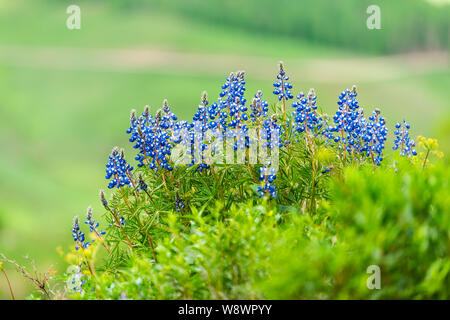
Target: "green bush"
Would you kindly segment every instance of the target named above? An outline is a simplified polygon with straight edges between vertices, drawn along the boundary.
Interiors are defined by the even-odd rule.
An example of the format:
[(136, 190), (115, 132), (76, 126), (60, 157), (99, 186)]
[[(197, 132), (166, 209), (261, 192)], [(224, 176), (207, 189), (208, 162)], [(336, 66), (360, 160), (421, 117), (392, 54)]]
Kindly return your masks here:
[[(262, 94), (258, 92), (250, 107), (250, 116), (246, 116), (244, 72), (232, 73), (227, 79), (219, 100), (221, 108), (209, 103), (205, 92), (192, 123), (177, 120), (166, 100), (153, 119), (148, 106), (140, 117), (132, 110), (128, 131), (137, 153), (138, 168), (134, 168), (126, 161), (124, 151), (114, 147), (106, 166), (107, 187), (115, 190), (109, 199), (101, 190), (100, 197), (108, 227), (101, 226), (95, 221), (92, 207), (88, 208), (86, 220), (91, 233), (85, 237), (79, 218), (75, 217), (72, 232), (75, 243), (69, 254), (61, 253), (70, 265), (66, 273), (55, 278), (50, 273), (33, 276), (17, 263), (2, 256), (2, 260), (14, 264), (24, 276), (32, 280), (45, 298), (108, 299), (445, 299), (450, 298), (450, 263), (449, 168), (440, 160), (444, 154), (438, 150), (437, 140), (418, 137), (418, 149), (409, 134), (410, 125), (405, 122), (396, 124), (394, 149), (401, 152), (384, 155), (388, 127), (378, 108), (367, 119), (358, 103), (356, 86), (339, 95), (339, 109), (333, 118), (318, 111), (314, 89), (310, 90), (306, 98), (302, 93), (292, 105), (296, 111), (291, 113), (285, 108), (291, 97), (284, 66), (281, 62), (274, 93), (280, 101), (272, 105), (273, 115), (268, 114), (268, 103), (257, 99)], [(221, 158), (240, 149), (243, 155), (241, 164), (219, 161), (207, 163), (205, 157), (214, 153)], [(262, 154), (260, 164), (250, 161), (250, 144), (256, 142), (272, 155)], [(187, 163), (171, 156), (177, 146), (184, 146), (184, 156), (195, 154)], [(379, 288), (372, 289), (374, 267), (381, 271)], [(218, 117), (223, 128), (218, 135), (208, 137), (204, 133), (217, 127)], [(51, 279), (65, 281), (64, 290), (57, 290), (49, 284)], [(218, 152), (215, 139), (233, 148)], [(274, 158), (279, 159), (279, 170), (267, 170)], [(182, 126), (189, 129), (183, 140), (176, 134)], [(255, 129), (252, 134), (244, 135), (246, 129)], [(233, 123), (239, 129), (233, 134)]]
[[(441, 165), (424, 171), (409, 164), (405, 164), (397, 173), (394, 169), (350, 168), (330, 180), (330, 200), (322, 203), (316, 214), (312, 216), (301, 212), (296, 205), (281, 208), (271, 201), (257, 204), (250, 201), (233, 206), (226, 211), (220, 201), (211, 209), (193, 210), (189, 225), (183, 224), (179, 215), (172, 213), (167, 216), (168, 233), (157, 247), (158, 263), (154, 265), (151, 255), (140, 254), (135, 256), (115, 273), (103, 272), (98, 282), (90, 283), (95, 289), (91, 295), (89, 290), (78, 298), (181, 299), (418, 299), (448, 299), (450, 295), (450, 259), (449, 170)], [(369, 290), (366, 285), (369, 275), (366, 271), (369, 265), (378, 265), (381, 270), (381, 290)]]

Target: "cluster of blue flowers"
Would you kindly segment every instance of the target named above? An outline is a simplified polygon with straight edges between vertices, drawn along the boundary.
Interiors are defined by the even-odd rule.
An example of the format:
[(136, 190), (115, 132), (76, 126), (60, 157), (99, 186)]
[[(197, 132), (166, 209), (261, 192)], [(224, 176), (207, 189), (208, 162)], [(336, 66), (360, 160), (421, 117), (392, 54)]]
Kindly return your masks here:
[(273, 85), (275, 88), (273, 92), (278, 98), (279, 102), (283, 99), (287, 100), (292, 99), (293, 99), (293, 96), (290, 90), (291, 88), (292, 90), (292, 84), (289, 82), (289, 78), (284, 70), (284, 66), (282, 61), (279, 64), (279, 72), (277, 76), (277, 80)]
[(126, 185), (129, 186), (131, 185), (131, 174), (133, 167), (128, 164), (124, 157), (123, 149), (119, 152), (118, 148), (114, 147), (108, 161), (106, 165), (106, 179), (111, 179), (110, 183), (109, 183), (107, 187), (111, 189), (115, 187), (119, 188)]
[(337, 144), (339, 149), (343, 151), (351, 152), (355, 149), (360, 147), (358, 138), (362, 132), (361, 119), (363, 112), (359, 107), (357, 97), (356, 87), (353, 86), (352, 90), (347, 89), (339, 95), (338, 108), (333, 118), (334, 122), (334, 126), (328, 126), (326, 136), (329, 140), (333, 140)]
[[(294, 98), (291, 91), (293, 87), (284, 69), (283, 63), (280, 61), (273, 92), (283, 104), (283, 124), (277, 124), (277, 115), (268, 116), (268, 102), (262, 99), (263, 93), (259, 90), (251, 101), (249, 115), (245, 96), (246, 84), (244, 71), (230, 73), (223, 84), (217, 101), (210, 103), (205, 92), (191, 121), (178, 121), (165, 99), (162, 108), (158, 110), (154, 116), (150, 114), (150, 108), (146, 106), (141, 116), (136, 117), (136, 111), (132, 110), (129, 127), (127, 132), (130, 136), (129, 140), (138, 151), (136, 158), (139, 167), (146, 166), (153, 170), (173, 170), (170, 160), (173, 148), (180, 144), (188, 147), (184, 149), (190, 159), (190, 166), (195, 166), (194, 171), (210, 170), (211, 156), (220, 154), (222, 148), (217, 148), (217, 144), (232, 141), (234, 150), (250, 148), (253, 141), (248, 137), (249, 127), (256, 128), (258, 137), (264, 141), (262, 146), (271, 150), (274, 146), (281, 147), (290, 143), (286, 130), (289, 128), (289, 119), (286, 119), (285, 102)], [(377, 109), (366, 119), (357, 99), (356, 86), (344, 91), (339, 95), (338, 108), (331, 122), (318, 112), (317, 97), (313, 88), (306, 94), (300, 91), (292, 105), (293, 132), (299, 137), (303, 133), (311, 146), (313, 137), (324, 137), (329, 145), (337, 147), (342, 161), (365, 161), (368, 157), (374, 164), (379, 165), (383, 159), (383, 153), (387, 132), (385, 120)], [(107, 165), (107, 179), (112, 178), (108, 188), (135, 185), (132, 176), (132, 167), (127, 164), (122, 154), (114, 149)], [(273, 184), (277, 175), (270, 167), (268, 154), (265, 159), (259, 159), (262, 165), (259, 169), (261, 185), (258, 190), (260, 196), (269, 195), (276, 198), (276, 188)], [(404, 123), (403, 129), (398, 128), (394, 149), (401, 147), (403, 154), (414, 154), (414, 142), (410, 140)], [(138, 190), (147, 191), (147, 186), (142, 178), (137, 183)], [(287, 139), (282, 142), (283, 134)], [(181, 208), (177, 201), (176, 208)]]
[(410, 155), (416, 156), (417, 154), (416, 150), (414, 149), (415, 143), (413, 139), (410, 140), (409, 133), (410, 126), (404, 119), (402, 123), (397, 123), (396, 125), (394, 145), (393, 149), (395, 150), (400, 149), (400, 154), (403, 156), (412, 156)]
[(142, 115), (137, 118), (135, 110), (132, 110), (130, 119), (131, 125), (127, 131), (131, 136), (129, 141), (134, 143), (134, 148), (140, 150), (135, 159), (139, 162), (138, 167), (148, 165), (150, 169), (156, 170), (165, 169), (169, 171), (173, 169), (169, 164), (169, 158), (171, 154), (172, 145), (170, 142), (170, 131), (177, 119), (177, 117), (171, 112), (166, 99), (163, 104), (163, 110), (159, 109), (156, 114), (154, 119), (149, 113), (149, 107), (146, 106)]
[(193, 132), (188, 134), (190, 143), (193, 143), (194, 152), (191, 153), (192, 157), (191, 166), (198, 162), (198, 170), (201, 171), (205, 169), (209, 169), (210, 167), (206, 160), (206, 157), (208, 145), (206, 139), (206, 133), (209, 129), (214, 130), (217, 125), (215, 121), (207, 122), (210, 120), (214, 120), (217, 112), (217, 105), (209, 106), (209, 102), (207, 99), (207, 93), (203, 91), (201, 102), (198, 106), (197, 112), (194, 114), (193, 121), (191, 125)]
[(385, 146), (384, 143), (387, 138), (387, 134), (388, 130), (386, 126), (385, 119), (379, 114), (381, 113), (379, 109), (375, 109), (370, 117), (364, 128), (364, 134), (362, 138), (364, 143), (360, 151), (364, 152), (367, 157), (371, 157), (374, 163), (379, 166), (384, 158), (382, 153)]
[(102, 230), (98, 230), (99, 224), (99, 222), (97, 222), (93, 219), (92, 214), (92, 208), (90, 205), (87, 210), (87, 214), (85, 224), (88, 224), (90, 232), (95, 232), (98, 237), (99, 235), (99, 237), (105, 234), (106, 234), (106, 232)]
[(375, 109), (369, 119), (365, 119), (363, 109), (359, 107), (356, 89), (354, 85), (351, 90), (347, 89), (340, 94), (338, 104), (338, 109), (333, 118), (334, 126), (329, 124), (324, 131), (324, 135), (331, 143), (337, 146), (343, 159), (363, 161), (365, 157), (369, 157), (375, 165), (380, 165), (383, 158), (383, 150), (385, 147), (384, 143), (387, 137), (387, 131), (385, 120), (380, 114), (380, 109)]
[[(85, 240), (85, 234), (81, 230), (78, 217), (76, 215), (72, 228), (72, 235), (75, 242), (75, 249), (77, 250), (81, 248), (86, 249), (96, 240), (92, 240), (91, 242)], [(99, 237), (106, 234), (106, 232), (98, 229), (100, 224), (93, 219), (92, 212), (92, 206), (88, 206), (85, 224), (89, 225), (90, 232), (93, 232)], [(104, 199), (104, 201), (106, 204), (107, 207), (107, 202), (104, 196), (103, 190), (101, 193), (102, 203)]]
[(139, 190), (147, 191), (148, 190), (148, 186), (145, 182), (143, 178), (143, 176), (141, 172), (138, 176), (138, 186)]
[(295, 124), (295, 129), (297, 133), (316, 134), (320, 133), (324, 123), (322, 116), (317, 113), (317, 97), (313, 88), (311, 88), (307, 96), (301, 91), (297, 96), (297, 101), (292, 102), (292, 107), (296, 109), (292, 114)]
[(250, 116), (253, 122), (257, 122), (258, 125), (261, 118), (266, 118), (268, 113), (269, 108), (268, 107), (268, 102), (262, 99), (263, 94), (261, 90), (258, 90), (258, 91), (255, 95), (252, 101), (251, 109), (251, 113)]

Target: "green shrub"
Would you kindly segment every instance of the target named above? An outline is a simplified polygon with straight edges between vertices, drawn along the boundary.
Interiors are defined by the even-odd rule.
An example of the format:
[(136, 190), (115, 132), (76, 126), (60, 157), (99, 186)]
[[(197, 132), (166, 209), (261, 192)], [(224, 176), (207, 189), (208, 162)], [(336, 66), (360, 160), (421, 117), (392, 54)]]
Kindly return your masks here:
[[(158, 244), (158, 263), (154, 265), (151, 255), (138, 254), (114, 274), (103, 272), (91, 295), (87, 289), (82, 298), (116, 299), (122, 297), (133, 299), (375, 299), (407, 299), (430, 298), (446, 299), (450, 297), (450, 260), (449, 169), (440, 165), (424, 171), (407, 163), (403, 169), (397, 172), (393, 169), (350, 168), (330, 181), (330, 200), (321, 204), (317, 214), (313, 216), (300, 212), (295, 205), (283, 209), (270, 202), (256, 204), (249, 202), (233, 205), (226, 211), (219, 200), (213, 208), (206, 210), (193, 210), (189, 225), (185, 225), (177, 214), (167, 215), (168, 234)], [(369, 265), (378, 265), (381, 270), (381, 290), (369, 290), (366, 285), (369, 275), (366, 271)]]

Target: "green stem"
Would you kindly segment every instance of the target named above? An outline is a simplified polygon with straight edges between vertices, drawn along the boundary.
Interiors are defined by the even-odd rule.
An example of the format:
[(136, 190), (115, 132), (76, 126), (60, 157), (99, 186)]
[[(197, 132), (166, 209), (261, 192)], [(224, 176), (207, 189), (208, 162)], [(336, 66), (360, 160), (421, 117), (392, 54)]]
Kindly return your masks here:
[(430, 151), (430, 149), (427, 149), (427, 151), (422, 167), (422, 169), (424, 169), (426, 165), (427, 161)]

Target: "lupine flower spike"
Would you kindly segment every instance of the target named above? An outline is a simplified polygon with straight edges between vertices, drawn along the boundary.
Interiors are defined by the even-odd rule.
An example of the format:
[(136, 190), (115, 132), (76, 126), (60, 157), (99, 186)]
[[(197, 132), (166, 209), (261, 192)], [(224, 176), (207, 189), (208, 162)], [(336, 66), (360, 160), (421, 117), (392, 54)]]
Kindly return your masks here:
[[(227, 146), (229, 141), (234, 151), (241, 150), (243, 163), (247, 162), (256, 184), (258, 197), (272, 197), (291, 195), (292, 186), (282, 184), (282, 193), (277, 194), (277, 170), (272, 167), (271, 157), (278, 153), (278, 148), (286, 147), (289, 160), (293, 162), (292, 169), (301, 168), (299, 178), (304, 180), (309, 171), (309, 158), (312, 166), (311, 184), (309, 201), (299, 194), (298, 199), (302, 199), (302, 211), (306, 210), (308, 201), (313, 212), (317, 206), (316, 198), (319, 194), (314, 187), (319, 185), (318, 176), (342, 169), (332, 159), (334, 152), (328, 152), (325, 147), (335, 148), (342, 166), (353, 164), (372, 163), (374, 167), (381, 164), (387, 133), (386, 122), (377, 108), (367, 119), (359, 105), (356, 85), (341, 92), (337, 100), (338, 109), (329, 125), (327, 116), (323, 116), (318, 112), (317, 97), (314, 88), (305, 93), (300, 92), (292, 105), (292, 128), (289, 121), (291, 114), (286, 115), (286, 102), (294, 98), (291, 92), (293, 87), (285, 71), (284, 63), (280, 61), (273, 92), (282, 108), (282, 114), (268, 115), (268, 102), (264, 100), (262, 91), (258, 90), (248, 106), (245, 96), (246, 84), (244, 71), (231, 72), (223, 84), (218, 98), (214, 101), (204, 91), (191, 121), (179, 121), (172, 111), (168, 101), (164, 98), (161, 109), (151, 114), (148, 105), (139, 116), (133, 108), (130, 113), (128, 130), (129, 140), (137, 152), (135, 159), (140, 170), (138, 174), (133, 174), (133, 168), (125, 159), (124, 151), (115, 147), (109, 156), (106, 166), (106, 177), (110, 189), (121, 188), (122, 193), (114, 196), (110, 204), (100, 189), (100, 200), (103, 206), (112, 216), (108, 217), (117, 228), (111, 228), (111, 233), (121, 232), (119, 240), (126, 241), (132, 251), (135, 243), (138, 249), (143, 244), (141, 234), (149, 229), (142, 227), (139, 214), (143, 211), (142, 199), (147, 207), (146, 193), (153, 204), (148, 211), (163, 212), (157, 207), (167, 201), (158, 186), (147, 184), (145, 179), (159, 178), (169, 195), (171, 187), (175, 189), (175, 197), (170, 200), (172, 209), (181, 212), (191, 209), (188, 204), (196, 202), (197, 188), (186, 192), (192, 196), (182, 199), (178, 192), (181, 182), (176, 180), (183, 168), (178, 168), (172, 176), (172, 152), (179, 146), (183, 146), (184, 163), (208, 182), (210, 175), (219, 185), (219, 193), (224, 200), (222, 186), (226, 187), (227, 178), (245, 181), (248, 177), (227, 166), (220, 166), (217, 176), (214, 171), (214, 167), (209, 160), (223, 150), (217, 143)], [(404, 121), (396, 126), (394, 146), (404, 156), (416, 155), (414, 141), (409, 138), (409, 125)], [(256, 129), (259, 163), (259, 178), (250, 161), (250, 141), (248, 133)], [(77, 249), (89, 247), (76, 216), (72, 229), (72, 234)], [(292, 141), (305, 142), (306, 151), (310, 149), (311, 157), (290, 154), (290, 130), (292, 130)], [(98, 238), (105, 235), (92, 216), (92, 210), (89, 206), (85, 222)], [(427, 151), (423, 164), (424, 168), (430, 154), (437, 146), (437, 142), (418, 138), (418, 145), (423, 145)], [(136, 228), (136, 219), (140, 231), (138, 237), (130, 235)], [(131, 205), (128, 195), (135, 197), (136, 202)], [(133, 186), (133, 192), (127, 193), (126, 186)], [(292, 150), (304, 150), (293, 145)], [(156, 205), (151, 195), (160, 202)], [(226, 175), (234, 171), (239, 175)], [(151, 237), (147, 235), (153, 250)], [(130, 218), (127, 226), (125, 217)], [(190, 184), (184, 187), (189, 190)], [(121, 201), (128, 206), (123, 207)], [(286, 176), (291, 170), (286, 170)], [(235, 191), (229, 190), (230, 195)]]
[(106, 179), (111, 179), (110, 183), (109, 183), (107, 187), (111, 189), (115, 187), (119, 188), (126, 185), (131, 186), (130, 175), (133, 167), (128, 164), (124, 158), (124, 154), (123, 149), (119, 152), (118, 147), (114, 147), (108, 161), (106, 165)]
[(288, 130), (288, 125), (286, 122), (286, 101), (293, 98), (293, 96), (290, 89), (292, 89), (292, 85), (289, 81), (289, 77), (286, 74), (284, 70), (284, 65), (281, 60), (279, 63), (279, 72), (277, 76), (277, 81), (273, 85), (276, 89), (272, 92), (277, 96), (279, 101), (282, 101), (283, 105), (282, 104), (283, 121), (284, 127), (286, 134), (287, 140), (287, 144), (289, 143)]
[(379, 109), (375, 109), (373, 113), (369, 118), (370, 121), (367, 124), (365, 132), (365, 135), (363, 139), (366, 143), (363, 149), (366, 150), (368, 156), (370, 156), (374, 164), (379, 165), (383, 159), (382, 154), (384, 147), (384, 142), (387, 136), (387, 131), (384, 118), (380, 115), (381, 111)]

